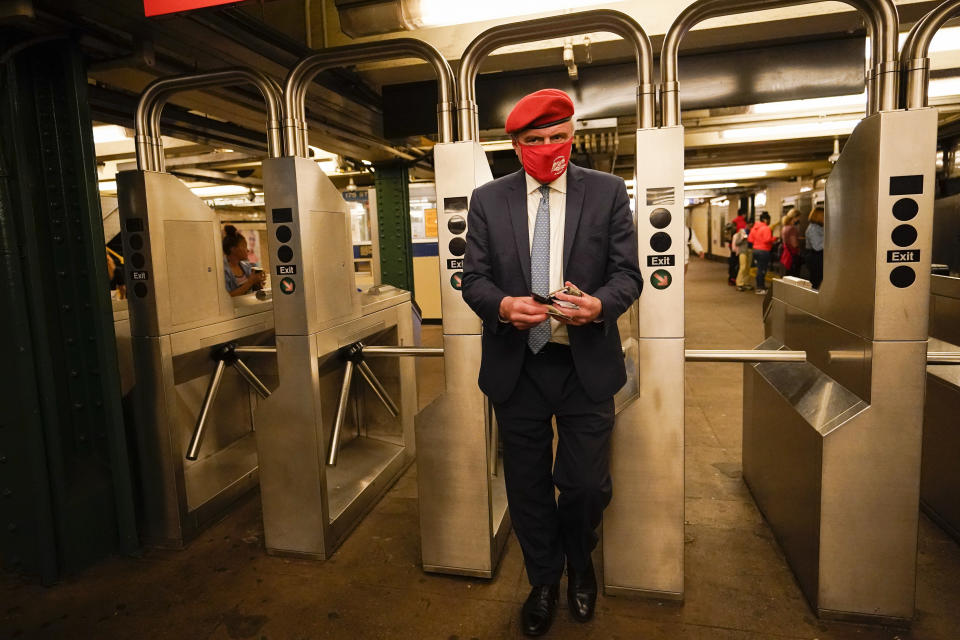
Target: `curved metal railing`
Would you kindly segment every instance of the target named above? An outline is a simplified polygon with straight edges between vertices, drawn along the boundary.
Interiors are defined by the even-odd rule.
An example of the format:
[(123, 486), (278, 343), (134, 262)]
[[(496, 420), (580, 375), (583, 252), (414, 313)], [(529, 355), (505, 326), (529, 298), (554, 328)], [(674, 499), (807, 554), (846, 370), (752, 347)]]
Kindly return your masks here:
[[(821, 0), (700, 0), (688, 6), (675, 20), (665, 37), (660, 58), (662, 99), (661, 110), (663, 126), (674, 126), (680, 124), (680, 112), (678, 74), (678, 53), (681, 40), (694, 26), (705, 20), (722, 16), (810, 3)], [(867, 74), (868, 114), (880, 110), (887, 111), (897, 109), (898, 43), (898, 16), (896, 7), (892, 0), (840, 0), (860, 11), (864, 17), (871, 40), (871, 65)]]
[(164, 171), (162, 140), (160, 136), (160, 116), (163, 108), (169, 98), (176, 93), (188, 90), (243, 84), (251, 84), (259, 90), (265, 101), (267, 113), (266, 126), (268, 155), (272, 157), (281, 157), (283, 152), (280, 130), (282, 119), (282, 105), (280, 89), (277, 83), (267, 75), (257, 70), (245, 67), (236, 67), (214, 71), (174, 76), (158, 79), (149, 84), (140, 95), (135, 116), (135, 136), (137, 165), (140, 170)]
[(916, 109), (928, 106), (928, 96), (930, 65), (928, 56), (931, 42), (937, 31), (950, 19), (960, 14), (960, 0), (948, 0), (932, 10), (914, 24), (901, 48), (900, 65), (902, 77), (901, 82), (906, 86), (901, 106), (907, 109)]
[(287, 155), (307, 156), (307, 133), (305, 103), (307, 88), (317, 74), (327, 69), (360, 63), (403, 58), (420, 58), (431, 64), (437, 76), (438, 84), (438, 129), (440, 142), (454, 141), (453, 120), (453, 111), (455, 100), (454, 76), (449, 64), (436, 48), (425, 42), (411, 38), (398, 38), (389, 40), (337, 47), (321, 50), (300, 60), (287, 75), (283, 92), (284, 114), (283, 129)]
[(461, 58), (457, 78), (459, 96), (458, 119), (461, 140), (476, 140), (479, 136), (475, 85), (480, 66), (485, 58), (493, 51), (504, 46), (553, 38), (602, 31), (615, 33), (631, 43), (635, 51), (637, 71), (637, 116), (638, 128), (651, 128), (655, 126), (655, 86), (653, 82), (653, 51), (649, 38), (638, 23), (626, 14), (611, 10), (592, 10), (495, 26), (478, 35), (466, 48)]

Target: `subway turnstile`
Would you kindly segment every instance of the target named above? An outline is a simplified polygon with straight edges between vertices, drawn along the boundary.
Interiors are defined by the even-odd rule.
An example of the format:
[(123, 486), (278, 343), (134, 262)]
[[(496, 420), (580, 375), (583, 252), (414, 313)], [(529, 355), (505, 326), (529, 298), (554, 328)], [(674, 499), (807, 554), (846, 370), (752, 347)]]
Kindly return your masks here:
[(636, 186), (635, 204), (640, 266), (645, 282), (638, 306), (638, 325), (633, 331), (636, 353), (627, 363), (636, 367), (635, 375), (639, 397), (618, 413), (612, 441), (611, 468), (615, 490), (603, 522), (604, 590), (609, 594), (649, 596), (666, 599), (683, 599), (684, 513), (684, 275), (683, 126), (637, 130)]
[(440, 77), (441, 135), (449, 140), (451, 70), (436, 50), (422, 42), (403, 38), (382, 42), (348, 46), (320, 51), (300, 61), (287, 76), (284, 94), (286, 117), (284, 134), (288, 157), (266, 160), (263, 165), (270, 248), (274, 266), (277, 357), (281, 384), (264, 406), (258, 442), (265, 541), (268, 552), (326, 559), (412, 462), (415, 450), (413, 427), (417, 403), (415, 362), (407, 356), (442, 354), (437, 350), (419, 350), (414, 343), (414, 315), (409, 292), (381, 284), (359, 293), (355, 283), (349, 209), (337, 189), (314, 161), (307, 159), (306, 92), (310, 82), (323, 69), (366, 61), (418, 56), (431, 62)]
[[(255, 71), (239, 68), (203, 74), (165, 78), (152, 83), (143, 93), (137, 111), (137, 170), (119, 173), (117, 180), (129, 310), (129, 331), (135, 375), (132, 397), (142, 506), (141, 534), (147, 544), (179, 547), (224, 513), (231, 503), (258, 484), (254, 415), (259, 399), (277, 379), (272, 356), (249, 356), (250, 367), (234, 356), (235, 366), (218, 374), (217, 353), (226, 342), (263, 350), (273, 339), (273, 316), (271, 299), (250, 294), (232, 299), (226, 290), (218, 215), (176, 178), (163, 172), (163, 152), (157, 127), (163, 103), (172, 94), (187, 88), (253, 83), (264, 93), (275, 129), (279, 122), (279, 97), (271, 81)], [(201, 446), (195, 434), (207, 434)], [(280, 154), (274, 143), (270, 151)]]
[(801, 348), (808, 352), (809, 364), (762, 364), (744, 367), (743, 475), (786, 555), (807, 598), (821, 616), (907, 620), (913, 617), (916, 562), (921, 441), (926, 363), (932, 204), (936, 133), (935, 109), (877, 113), (863, 120), (853, 132), (826, 184), (825, 275), (820, 292), (777, 280), (765, 313), (765, 348)]
[(461, 282), (468, 202), (474, 188), (493, 179), (484, 151), (477, 141), (438, 144), (434, 148), (435, 174), (437, 197), (445, 375), (445, 391), (417, 415), (416, 424), (422, 565), (426, 571), (492, 578), (509, 531), (510, 524), (497, 444), (497, 432), (489, 402), (476, 384), (480, 363), (481, 321), (462, 299)]
[[(258, 300), (254, 294), (234, 299), (225, 290), (218, 217), (171, 174), (135, 170), (118, 175), (130, 317), (131, 339), (136, 378), (133, 407), (143, 508), (141, 533), (146, 543), (180, 547), (207, 524), (217, 519), (232, 502), (257, 485), (257, 461), (253, 419), (258, 400), (243, 377), (231, 370), (224, 373), (219, 384), (220, 394), (206, 407), (204, 402), (208, 381), (218, 366), (210, 354), (226, 340), (248, 345), (262, 345), (272, 343), (273, 314), (270, 299)], [(185, 459), (199, 416), (205, 416), (207, 438), (196, 460)], [(257, 377), (275, 382), (269, 357), (251, 361)]]
[[(258, 441), (265, 544), (268, 552), (326, 559), (413, 460), (412, 426), (417, 397), (414, 364), (410, 359), (385, 359), (366, 369), (378, 386), (351, 384), (356, 363), (351, 352), (357, 343), (409, 346), (413, 345), (413, 315), (409, 292), (385, 286), (360, 294), (355, 286), (349, 209), (336, 188), (314, 161), (300, 157), (288, 157), (263, 161), (266, 206), (274, 278), (277, 357), (280, 385), (262, 407)], [(389, 398), (386, 404), (378, 392)]]

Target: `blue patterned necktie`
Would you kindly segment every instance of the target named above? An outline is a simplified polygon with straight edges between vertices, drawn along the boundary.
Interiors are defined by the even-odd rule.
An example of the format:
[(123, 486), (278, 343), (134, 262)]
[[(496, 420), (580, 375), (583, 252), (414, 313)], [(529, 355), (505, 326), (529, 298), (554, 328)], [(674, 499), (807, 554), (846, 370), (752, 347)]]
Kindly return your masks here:
[[(538, 187), (542, 197), (538, 207), (531, 250), (531, 292), (546, 296), (549, 292), (550, 264), (550, 233), (549, 186)], [(529, 330), (528, 345), (533, 353), (537, 354), (549, 340), (551, 333), (550, 321), (549, 317), (543, 322)]]

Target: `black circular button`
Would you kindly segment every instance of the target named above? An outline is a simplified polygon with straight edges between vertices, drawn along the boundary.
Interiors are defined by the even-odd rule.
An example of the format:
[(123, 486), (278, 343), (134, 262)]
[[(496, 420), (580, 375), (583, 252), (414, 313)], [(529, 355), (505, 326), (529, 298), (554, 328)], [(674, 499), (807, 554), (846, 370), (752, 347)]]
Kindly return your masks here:
[(285, 243), (289, 241), (292, 237), (292, 233), (291, 228), (285, 225), (281, 225), (276, 228), (275, 235), (277, 239), (281, 242)]
[(899, 288), (906, 288), (913, 284), (916, 278), (916, 274), (913, 268), (903, 265), (901, 265), (893, 269), (890, 274), (890, 280), (893, 285)]
[(131, 263), (135, 269), (142, 269), (145, 264), (145, 259), (142, 253), (134, 252), (130, 257)]
[(898, 247), (906, 247), (915, 243), (918, 235), (916, 230), (913, 226), (906, 224), (896, 226), (891, 235), (892, 240)]
[(650, 222), (653, 227), (659, 229), (664, 229), (669, 225), (672, 219), (672, 215), (667, 209), (661, 208), (657, 208), (652, 211), (650, 215)]
[(129, 237), (129, 245), (132, 250), (138, 251), (143, 248), (143, 239), (141, 235), (137, 234), (131, 234)]
[(277, 255), (279, 260), (284, 263), (290, 262), (293, 258), (293, 250), (288, 246), (281, 246), (278, 250)]
[(456, 235), (462, 234), (466, 229), (466, 220), (462, 216), (456, 215), (448, 219), (448, 230), (452, 233)]
[(456, 237), (451, 239), (449, 243), (449, 250), (452, 255), (457, 256), (464, 256), (466, 247), (466, 242), (464, 238), (460, 237)]
[(656, 232), (650, 239), (650, 245), (653, 250), (659, 252), (664, 252), (670, 249), (672, 242), (670, 235), (665, 232)]
[(913, 219), (917, 214), (919, 209), (918, 204), (913, 198), (900, 198), (893, 206), (892, 212), (895, 218), (901, 221), (907, 221)]
[(139, 282), (134, 285), (133, 289), (135, 294), (138, 298), (142, 298), (146, 297), (148, 290), (147, 286), (144, 282)]

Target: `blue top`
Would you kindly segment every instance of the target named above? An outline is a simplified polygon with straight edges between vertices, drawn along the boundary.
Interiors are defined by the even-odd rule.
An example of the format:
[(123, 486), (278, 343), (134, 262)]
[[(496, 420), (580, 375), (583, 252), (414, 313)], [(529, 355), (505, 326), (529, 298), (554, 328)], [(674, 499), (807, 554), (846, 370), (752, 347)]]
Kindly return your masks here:
[(817, 223), (809, 223), (805, 232), (805, 245), (807, 249), (811, 249), (815, 251), (823, 251), (824, 243), (824, 230), (823, 226)]
[[(225, 255), (223, 261), (226, 288), (228, 292), (231, 292), (239, 287), (240, 283), (237, 281), (237, 277), (233, 274), (232, 269)], [(252, 265), (247, 261), (240, 261), (239, 264), (246, 278), (249, 279), (252, 271)], [(255, 291), (260, 289), (260, 284), (250, 288), (250, 291)]]

